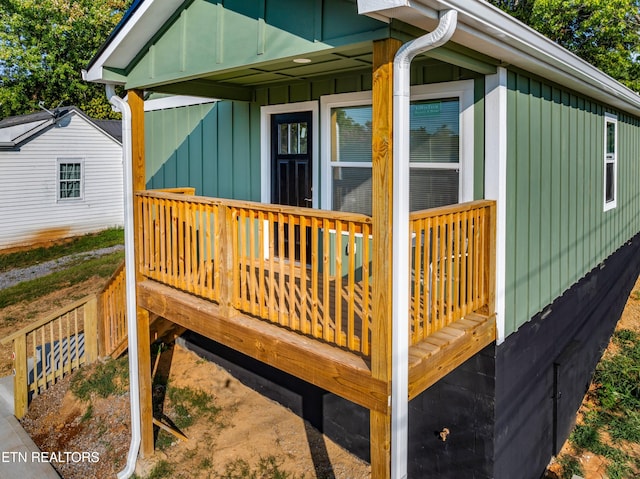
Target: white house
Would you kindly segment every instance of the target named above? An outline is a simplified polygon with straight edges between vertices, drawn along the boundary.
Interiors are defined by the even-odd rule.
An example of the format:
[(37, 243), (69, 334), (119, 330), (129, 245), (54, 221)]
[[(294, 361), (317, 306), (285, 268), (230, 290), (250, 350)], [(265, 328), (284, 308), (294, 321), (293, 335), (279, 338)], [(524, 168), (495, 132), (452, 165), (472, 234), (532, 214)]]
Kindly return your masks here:
[(123, 226), (123, 194), (121, 124), (119, 120), (92, 120), (76, 107), (63, 107), (51, 112), (45, 111), (0, 120), (0, 235), (0, 250), (35, 244), (98, 231), (110, 227)]

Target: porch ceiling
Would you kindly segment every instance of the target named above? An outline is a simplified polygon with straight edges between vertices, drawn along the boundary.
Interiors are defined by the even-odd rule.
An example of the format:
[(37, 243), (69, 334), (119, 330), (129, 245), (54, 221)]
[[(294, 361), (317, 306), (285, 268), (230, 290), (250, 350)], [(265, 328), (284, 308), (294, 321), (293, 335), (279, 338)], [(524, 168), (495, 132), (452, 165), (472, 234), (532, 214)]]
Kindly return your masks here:
[(295, 81), (305, 81), (312, 78), (330, 75), (340, 75), (351, 71), (364, 70), (371, 70), (372, 60), (372, 42), (367, 42), (358, 45), (278, 59), (258, 64), (248, 65), (217, 72), (205, 72), (195, 77), (150, 87), (149, 90), (183, 94), (196, 94), (218, 98), (248, 101), (252, 99), (254, 88), (272, 84)]

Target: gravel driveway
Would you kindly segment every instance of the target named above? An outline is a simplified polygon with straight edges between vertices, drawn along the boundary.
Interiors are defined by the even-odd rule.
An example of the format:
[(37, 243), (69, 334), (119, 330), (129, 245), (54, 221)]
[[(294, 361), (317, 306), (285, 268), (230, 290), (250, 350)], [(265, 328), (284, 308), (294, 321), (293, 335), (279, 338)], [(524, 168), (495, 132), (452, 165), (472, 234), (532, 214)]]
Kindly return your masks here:
[(88, 252), (79, 253), (63, 257), (23, 268), (17, 268), (6, 271), (0, 274), (0, 290), (8, 288), (22, 282), (38, 278), (60, 270), (68, 264), (79, 259), (89, 259), (101, 256), (124, 249), (124, 245), (116, 245), (114, 246), (100, 249)]

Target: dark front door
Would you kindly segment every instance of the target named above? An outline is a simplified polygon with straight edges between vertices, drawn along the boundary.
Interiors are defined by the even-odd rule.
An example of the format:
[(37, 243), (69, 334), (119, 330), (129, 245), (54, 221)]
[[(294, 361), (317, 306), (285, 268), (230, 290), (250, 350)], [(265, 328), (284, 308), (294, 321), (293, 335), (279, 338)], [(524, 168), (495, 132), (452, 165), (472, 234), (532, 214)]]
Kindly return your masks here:
[[(271, 122), (272, 192), (271, 203), (301, 207), (312, 207), (312, 143), (311, 112), (296, 112), (272, 115)], [(289, 251), (289, 234), (288, 225), (285, 225), (284, 243), (285, 251), (280, 251), (277, 228), (274, 240), (277, 254), (291, 258)], [(295, 259), (300, 260), (300, 227), (295, 226)], [(307, 255), (307, 262), (311, 257)]]

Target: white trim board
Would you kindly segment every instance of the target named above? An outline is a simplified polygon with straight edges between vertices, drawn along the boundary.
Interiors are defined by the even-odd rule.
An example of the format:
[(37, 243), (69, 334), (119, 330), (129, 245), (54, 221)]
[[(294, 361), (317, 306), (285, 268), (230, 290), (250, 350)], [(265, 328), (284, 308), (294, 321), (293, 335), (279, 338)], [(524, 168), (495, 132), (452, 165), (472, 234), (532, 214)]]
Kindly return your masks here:
[(485, 198), (495, 200), (497, 204), (496, 211), (497, 216), (496, 227), (496, 270), (495, 301), (497, 336), (497, 344), (501, 344), (505, 340), (506, 324), (505, 312), (506, 264), (506, 216), (507, 186), (507, 70), (500, 66), (496, 74), (486, 76), (485, 87), (485, 125), (492, 125), (492, 128), (485, 128)]

